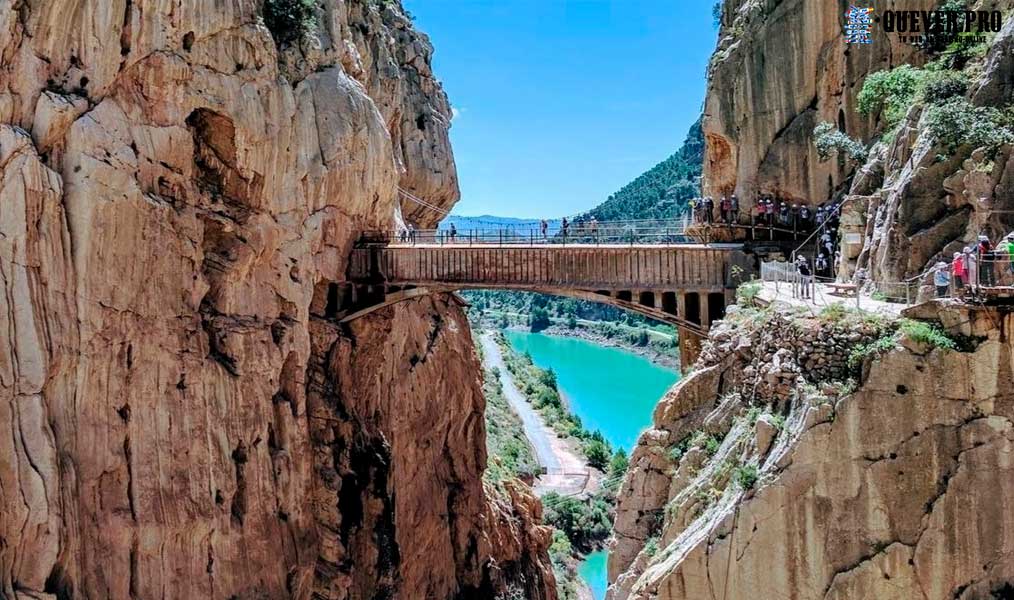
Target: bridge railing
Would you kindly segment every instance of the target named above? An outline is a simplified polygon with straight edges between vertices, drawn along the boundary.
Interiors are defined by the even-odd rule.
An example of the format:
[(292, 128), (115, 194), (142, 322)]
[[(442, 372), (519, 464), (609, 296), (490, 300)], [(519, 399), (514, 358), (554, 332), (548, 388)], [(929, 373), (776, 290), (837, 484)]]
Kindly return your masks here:
[(363, 238), (372, 241), (383, 240), (392, 245), (496, 245), (500, 246), (521, 245), (555, 245), (578, 244), (605, 245), (657, 245), (693, 242), (682, 223), (661, 225), (651, 222), (626, 222), (619, 225), (614, 224), (594, 226), (589, 225), (571, 226), (564, 230), (544, 230), (539, 227), (518, 227), (487, 229), (441, 229), (419, 230), (404, 229), (384, 232), (368, 232)]
[[(686, 221), (632, 220), (591, 224), (586, 222), (569, 225), (566, 229), (549, 227), (543, 229), (538, 224), (495, 228), (417, 229), (406, 228), (363, 232), (359, 241), (366, 243), (378, 243), (395, 246), (437, 245), (481, 246), (554, 245), (581, 244), (588, 245), (664, 245), (738, 239), (760, 241), (780, 239), (795, 239), (809, 232), (775, 224), (755, 223), (746, 224), (720, 223), (709, 224), (690, 223)], [(729, 232), (736, 232), (730, 237)]]

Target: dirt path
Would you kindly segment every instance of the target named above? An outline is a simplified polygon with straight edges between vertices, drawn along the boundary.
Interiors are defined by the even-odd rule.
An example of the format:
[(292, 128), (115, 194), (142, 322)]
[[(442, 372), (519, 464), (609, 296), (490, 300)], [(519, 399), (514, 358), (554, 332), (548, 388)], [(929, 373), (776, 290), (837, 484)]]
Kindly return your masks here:
[(505, 365), (500, 347), (488, 332), (480, 336), (486, 369), (498, 368), (504, 395), (510, 405), (521, 420), (525, 434), (533, 446), (537, 459), (547, 472), (536, 480), (535, 491), (540, 496), (552, 491), (565, 495), (576, 495), (597, 490), (602, 476), (596, 469), (589, 467), (573, 441), (558, 437), (521, 393)]

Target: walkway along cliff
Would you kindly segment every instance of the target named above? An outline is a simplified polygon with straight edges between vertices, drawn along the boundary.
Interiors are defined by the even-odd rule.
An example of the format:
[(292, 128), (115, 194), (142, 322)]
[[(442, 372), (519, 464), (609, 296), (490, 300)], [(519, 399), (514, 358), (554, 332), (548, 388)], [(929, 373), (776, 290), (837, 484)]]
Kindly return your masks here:
[(447, 210), (459, 197), (448, 136), (449, 104), (430, 69), (431, 47), (395, 2), (326, 0), (313, 13), (298, 15), (299, 2), (154, 3), (125, 0), (21, 1), (0, 6), (0, 331), (5, 341), (0, 359), (0, 597), (13, 599), (134, 598), (491, 598), (510, 588), (538, 600), (555, 597), (538, 503), (524, 490), (485, 490), (480, 478), (486, 462), (479, 369), (462, 311), (443, 294), (406, 302), (343, 327), (314, 315), (332, 283), (344, 280), (354, 231), (392, 227), (400, 215), (432, 227), (437, 214), (397, 202), (401, 186)]

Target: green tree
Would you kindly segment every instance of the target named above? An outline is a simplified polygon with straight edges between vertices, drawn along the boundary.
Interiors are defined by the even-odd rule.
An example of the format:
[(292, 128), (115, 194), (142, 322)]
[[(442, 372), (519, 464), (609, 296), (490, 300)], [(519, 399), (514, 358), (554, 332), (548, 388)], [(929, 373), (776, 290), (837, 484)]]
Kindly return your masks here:
[(551, 325), (549, 315), (546, 309), (542, 307), (533, 308), (530, 316), (529, 325), (532, 332), (542, 331)]
[(903, 64), (893, 69), (878, 71), (868, 75), (857, 98), (857, 109), (863, 115), (879, 114), (889, 127), (902, 119), (914, 102), (924, 76), (924, 71), (907, 64)]
[(610, 451), (608, 445), (603, 441), (595, 439), (588, 439), (584, 445), (583, 450), (590, 466), (604, 471), (610, 461)]
[(297, 40), (310, 31), (316, 26), (316, 17), (317, 5), (315, 0), (265, 0), (263, 7), (263, 16), (265, 25), (278, 45), (290, 43)]
[(620, 448), (615, 451), (609, 465), (609, 476), (612, 478), (620, 478), (624, 476), (629, 466), (629, 460), (624, 449)]

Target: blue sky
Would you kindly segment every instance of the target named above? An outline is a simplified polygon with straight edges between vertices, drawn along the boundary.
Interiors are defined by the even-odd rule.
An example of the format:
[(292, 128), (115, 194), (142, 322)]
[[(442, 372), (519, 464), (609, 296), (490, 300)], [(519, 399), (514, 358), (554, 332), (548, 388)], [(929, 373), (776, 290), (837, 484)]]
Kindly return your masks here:
[(434, 71), (443, 83), (456, 113), (451, 133), (463, 196), (453, 212), (464, 215), (490, 214), (520, 217), (563, 216), (591, 208), (642, 172), (674, 152), (701, 110), (705, 87), (705, 68), (716, 39), (712, 16), (712, 0), (402, 0), (420, 29), (429, 34), (435, 48)]

